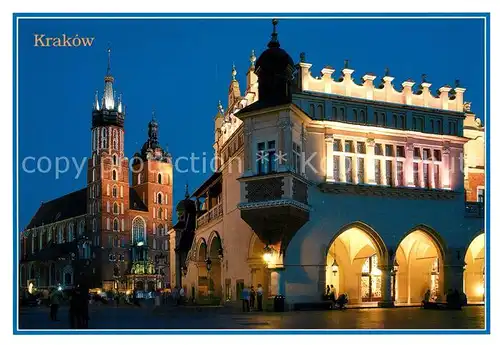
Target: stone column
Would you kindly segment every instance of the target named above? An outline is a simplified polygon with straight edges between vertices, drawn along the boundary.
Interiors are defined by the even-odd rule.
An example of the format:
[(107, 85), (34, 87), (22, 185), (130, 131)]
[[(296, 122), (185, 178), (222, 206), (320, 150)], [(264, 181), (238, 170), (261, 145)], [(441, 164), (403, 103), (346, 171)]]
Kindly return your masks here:
[(326, 176), (326, 181), (333, 181), (334, 176), (333, 175), (333, 137), (331, 134), (327, 134), (326, 136), (325, 134), (326, 154), (326, 160), (325, 158), (326, 164), (325, 170)]
[(380, 266), (379, 268), (381, 271), (382, 276), (381, 277), (382, 300), (378, 303), (379, 307), (394, 307), (394, 303), (391, 296), (392, 288), (392, 266), (386, 265), (388, 266)]
[(450, 179), (450, 149), (448, 145), (446, 145), (450, 143), (446, 143), (442, 151), (442, 167), (440, 171), (440, 175), (442, 187), (444, 189), (449, 189), (451, 188)]
[(376, 184), (375, 178), (374, 157), (374, 151), (375, 143), (374, 139), (367, 139), (366, 145), (365, 166), (365, 183), (368, 184), (372, 184), (370, 185)]
[[(341, 154), (339, 158), (339, 178), (340, 182), (346, 182), (346, 172), (345, 159), (345, 155)], [(341, 139), (341, 145), (343, 151), (345, 148), (345, 140), (343, 139)]]

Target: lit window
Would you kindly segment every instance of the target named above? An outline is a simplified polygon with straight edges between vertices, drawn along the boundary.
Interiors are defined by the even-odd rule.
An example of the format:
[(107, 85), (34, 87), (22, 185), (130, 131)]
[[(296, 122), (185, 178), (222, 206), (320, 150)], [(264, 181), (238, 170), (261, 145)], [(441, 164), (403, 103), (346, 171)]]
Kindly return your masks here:
[(357, 171), (358, 183), (362, 184), (365, 182), (364, 179), (364, 158), (362, 157), (358, 157), (357, 160)]
[(345, 159), (345, 170), (346, 182), (349, 183), (353, 183), (353, 174), (352, 157), (350, 156), (346, 156)]
[(271, 141), (258, 143), (257, 148), (257, 170), (259, 174), (262, 174), (276, 172), (276, 161), (275, 157), (276, 155), (275, 140)]
[(403, 186), (404, 184), (404, 165), (402, 161), (397, 161), (397, 185), (399, 186)]
[(375, 168), (375, 179), (376, 183), (380, 185), (382, 184), (381, 171), (381, 161), (380, 159), (376, 159), (374, 160)]
[(393, 161), (391, 160), (387, 160), (385, 161), (386, 165), (386, 185), (392, 186), (393, 184), (392, 180), (393, 178)]
[(145, 241), (145, 223), (143, 219), (139, 217), (137, 217), (133, 220), (132, 225), (132, 240), (134, 244)]
[(419, 167), (419, 163), (415, 162), (413, 164), (413, 173), (414, 183), (416, 187), (420, 187), (420, 182)]

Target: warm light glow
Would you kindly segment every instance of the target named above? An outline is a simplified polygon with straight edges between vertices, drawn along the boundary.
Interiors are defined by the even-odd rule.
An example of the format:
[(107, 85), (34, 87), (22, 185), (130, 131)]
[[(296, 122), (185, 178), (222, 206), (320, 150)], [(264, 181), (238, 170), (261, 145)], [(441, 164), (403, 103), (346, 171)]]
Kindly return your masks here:
[(272, 254), (268, 252), (269, 253), (265, 253), (263, 256), (264, 261), (268, 264), (269, 264), (272, 258)]
[(33, 292), (33, 290), (34, 286), (32, 282), (30, 282), (28, 287), (28, 291), (31, 295)]
[(137, 243), (137, 246), (142, 246), (145, 244), (143, 243), (145, 242), (141, 241)]
[(126, 295), (130, 295), (131, 293), (130, 289), (129, 291), (128, 289), (126, 292)]
[(101, 294), (101, 290), (99, 289), (97, 289), (97, 294)]
[(484, 286), (481, 285), (477, 285), (476, 288), (476, 294), (480, 296), (484, 294)]

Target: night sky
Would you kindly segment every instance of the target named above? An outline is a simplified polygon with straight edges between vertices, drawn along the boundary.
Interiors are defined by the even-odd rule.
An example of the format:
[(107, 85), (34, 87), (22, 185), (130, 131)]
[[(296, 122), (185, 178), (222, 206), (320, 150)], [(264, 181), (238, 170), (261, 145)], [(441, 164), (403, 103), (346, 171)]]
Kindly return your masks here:
[[(73, 166), (57, 179), (54, 169), (55, 157), (65, 156), (78, 162), (90, 155), (91, 143), (90, 133), (92, 105), (96, 89), (102, 95), (107, 63), (107, 45), (111, 44), (112, 53), (111, 64), (117, 94), (121, 93), (127, 109), (125, 127), (125, 155), (130, 157), (139, 150), (147, 137), (147, 126), (153, 108), (160, 126), (159, 138), (162, 146), (168, 148), (174, 158), (191, 154), (213, 156), (213, 131), (218, 99), (226, 106), (232, 63), (236, 65), (241, 90), (244, 90), (251, 49), (255, 49), (257, 56), (265, 49), (272, 30), (271, 19), (254, 19), (128, 20), (20, 20), (19, 32), (19, 226), (23, 230), (41, 203), (86, 186), (86, 168), (76, 180), (77, 169)], [(306, 61), (313, 64), (312, 73), (316, 77), (324, 66), (329, 65), (336, 69), (334, 76), (338, 77), (345, 59), (349, 59), (349, 67), (355, 70), (354, 77), (357, 81), (367, 72), (377, 74), (377, 86), (387, 66), (397, 88), (408, 78), (421, 82), (421, 74), (425, 73), (433, 91), (446, 84), (453, 85), (457, 77), (466, 90), (465, 101), (472, 101), (472, 111), (484, 120), (484, 22), (478, 19), (284, 19), (278, 24), (279, 42), (294, 60), (298, 61), (300, 52), (306, 52)], [(96, 37), (92, 47), (68, 48), (42, 48), (33, 46), (35, 33), (49, 36), (74, 35)], [(174, 173), (174, 203), (184, 197), (184, 186), (188, 181), (191, 191), (200, 185), (209, 173)], [(51, 158), (53, 167), (48, 173), (24, 173), (20, 164), (27, 156)], [(32, 169), (36, 164), (30, 161), (27, 168)]]

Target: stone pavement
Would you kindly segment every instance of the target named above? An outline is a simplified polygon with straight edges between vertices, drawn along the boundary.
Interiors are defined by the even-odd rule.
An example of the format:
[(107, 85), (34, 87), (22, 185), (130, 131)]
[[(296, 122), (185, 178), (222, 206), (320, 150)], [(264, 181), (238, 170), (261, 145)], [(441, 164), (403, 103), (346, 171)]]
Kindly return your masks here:
[[(127, 306), (91, 305), (90, 310), (90, 318), (89, 327), (93, 329), (483, 329), (485, 320), (484, 307), (480, 306), (465, 307), (462, 311), (434, 310), (425, 310), (418, 308), (403, 308), (381, 309), (377, 308), (355, 309), (340, 311), (297, 311), (280, 313), (266, 312), (262, 313), (254, 312), (245, 313), (222, 307), (178, 307), (172, 306), (157, 308), (151, 305), (144, 305), (140, 307)], [(67, 329), (69, 325), (67, 307), (62, 307), (59, 314), (60, 321), (54, 323), (48, 319), (48, 307), (37, 307), (33, 308), (22, 308), (19, 315), (19, 329)]]

